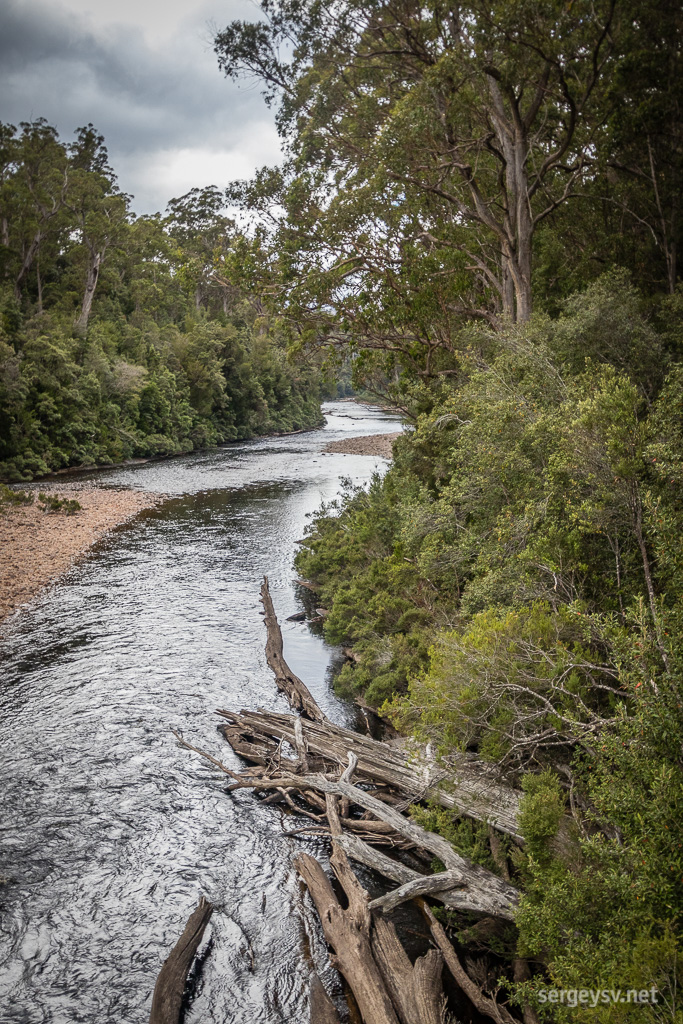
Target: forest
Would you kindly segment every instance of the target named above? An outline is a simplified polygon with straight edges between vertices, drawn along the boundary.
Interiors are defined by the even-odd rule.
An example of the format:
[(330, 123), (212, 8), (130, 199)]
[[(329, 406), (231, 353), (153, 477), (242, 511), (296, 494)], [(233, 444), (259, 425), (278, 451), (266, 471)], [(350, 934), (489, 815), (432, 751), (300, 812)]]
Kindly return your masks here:
[(0, 125), (0, 479), (15, 483), (73, 466), (106, 465), (132, 458), (174, 455), (257, 435), (309, 428), (320, 423), (321, 372), (311, 361), (288, 358), (276, 318), (269, 317), (256, 295), (243, 290), (230, 272), (229, 262), (238, 258), (240, 239), (234, 223), (225, 215), (225, 197), (216, 187), (198, 188), (170, 202), (164, 215), (135, 217), (129, 196), (119, 190), (102, 136), (90, 125), (77, 130), (74, 142), (64, 142), (43, 118), (18, 126)]
[[(261, 23), (234, 22), (215, 39), (219, 60), (227, 76), (259, 81), (287, 146), (285, 164), (233, 189), (270, 231), (262, 269), (295, 346), (352, 353), (354, 380), (402, 410), (409, 425), (386, 476), (319, 511), (296, 558), (299, 574), (319, 586), (327, 639), (354, 650), (336, 682), (340, 691), (380, 709), (402, 731), (430, 743), (446, 767), (463, 753), (499, 768), (525, 792), (521, 814), (525, 845), (495, 856), (487, 829), (436, 807), (412, 812), (472, 859), (514, 880), (523, 890), (514, 935), (483, 937), (458, 919), (463, 948), (495, 950), (508, 964), (502, 982), (530, 1019), (614, 1022), (680, 1020), (681, 916), (683, 909), (683, 361), (683, 298), (678, 269), (683, 151), (683, 17), (679, 4), (622, 2), (413, 4), (405, 2), (323, 4), (267, 0)], [(628, 990), (656, 984), (660, 1005), (550, 1006), (534, 994), (548, 982), (560, 989)], [(575, 839), (568, 850), (553, 841), (568, 814)], [(515, 955), (533, 964), (533, 978), (512, 976)]]

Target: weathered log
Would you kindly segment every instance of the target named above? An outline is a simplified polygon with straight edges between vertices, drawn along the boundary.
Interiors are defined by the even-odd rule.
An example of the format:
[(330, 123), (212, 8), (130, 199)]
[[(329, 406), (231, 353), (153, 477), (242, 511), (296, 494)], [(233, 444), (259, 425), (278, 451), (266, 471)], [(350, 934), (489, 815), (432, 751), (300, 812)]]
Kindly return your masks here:
[[(344, 833), (337, 841), (351, 859), (402, 885), (410, 882), (435, 877), (421, 874), (401, 861), (393, 859), (366, 842), (359, 835)], [(430, 896), (440, 902), (449, 909), (456, 911), (482, 912), (481, 906), (473, 901), (472, 896), (467, 889), (430, 892)], [(509, 920), (509, 915), (504, 915), (503, 920)]]
[[(512, 920), (519, 893), (514, 887), (491, 872), (459, 855), (443, 837), (427, 831), (392, 807), (356, 786), (340, 781), (333, 781), (320, 774), (302, 776), (290, 775), (267, 776), (260, 773), (254, 778), (234, 773), (217, 759), (185, 741), (178, 733), (174, 732), (181, 744), (203, 756), (234, 780), (229, 787), (230, 791), (246, 788), (263, 791), (274, 790), (285, 794), (288, 789), (304, 792), (311, 791), (342, 798), (371, 812), (379, 821), (384, 823), (411, 845), (425, 850), (442, 860), (448, 871), (462, 874), (462, 888), (456, 893), (434, 892), (434, 897), (455, 908)], [(396, 869), (402, 871), (398, 876), (388, 872), (388, 877), (406, 883), (425, 877), (398, 863)], [(359, 828), (366, 833), (372, 822), (358, 822)], [(335, 822), (330, 821), (331, 831), (335, 834)], [(327, 814), (330, 819), (330, 804), (327, 800)], [(384, 862), (378, 859), (375, 866)], [(340, 835), (340, 841), (348, 837)]]
[[(443, 1024), (441, 975), (443, 963), (442, 955), (431, 949), (424, 957), (419, 958), (413, 968), (400, 942), (393, 925), (383, 919), (372, 918), (368, 913), (371, 951), (394, 1009), (402, 1024)], [(357, 900), (362, 892), (363, 910), (368, 909), (367, 897), (352, 872), (344, 850), (338, 844), (343, 830), (338, 808), (339, 798), (330, 792), (326, 796), (326, 807), (331, 832), (334, 838), (332, 865), (346, 892), (351, 906), (351, 891)], [(340, 778), (348, 778), (353, 774), (354, 760), (350, 757), (348, 766)]]
[(438, 950), (430, 950), (412, 964), (399, 940), (393, 925), (384, 918), (373, 918), (371, 937), (372, 950), (388, 991), (402, 1024), (444, 1024), (444, 1001), (442, 987), (443, 956)]
[(371, 911), (381, 910), (384, 914), (390, 912), (403, 903), (420, 896), (443, 893), (455, 888), (463, 886), (465, 882), (462, 872), (452, 870), (428, 876), (422, 876), (406, 882), (398, 888), (372, 901), (370, 905)]
[(263, 604), (265, 616), (264, 620), (267, 630), (266, 657), (269, 665), (274, 672), (278, 688), (285, 693), (292, 707), (309, 718), (322, 723), (327, 719), (303, 681), (293, 673), (284, 659), (282, 635), (269, 592), (268, 580), (265, 576), (261, 589), (261, 600)]
[(197, 908), (190, 917), (180, 938), (165, 961), (158, 976), (154, 991), (149, 1024), (178, 1024), (181, 1012), (183, 996), (188, 973), (204, 932), (213, 912), (213, 905), (202, 897)]
[[(312, 768), (330, 770), (346, 761), (350, 750), (359, 758), (355, 776), (360, 780), (387, 785), (414, 799), (434, 800), (444, 807), (488, 824), (521, 842), (518, 816), (521, 793), (501, 782), (490, 767), (461, 754), (452, 774), (437, 773), (418, 756), (418, 752), (401, 742), (385, 743), (328, 722), (306, 722), (302, 724)], [(235, 751), (250, 760), (249, 747), (257, 746), (258, 763), (268, 764), (267, 740), (286, 741), (296, 750), (295, 716), (264, 711), (253, 712), (244, 710), (238, 713), (219, 709), (218, 714), (230, 724), (222, 728), (223, 734)]]
[(469, 976), (462, 965), (442, 926), (426, 903), (420, 901), (421, 908), (430, 928), (433, 937), (444, 957), (446, 963), (455, 981), (476, 1008), (480, 1012), (499, 1024), (519, 1024), (505, 1007), (483, 993), (479, 987)]
[(228, 787), (231, 791), (243, 788), (262, 790), (283, 788), (312, 789), (322, 793), (347, 798), (349, 802), (372, 812), (380, 821), (384, 821), (406, 840), (438, 857), (449, 871), (460, 872), (463, 880), (460, 905), (464, 909), (512, 920), (518, 897), (518, 891), (510, 884), (480, 865), (475, 864), (458, 854), (444, 838), (424, 829), (415, 822), (402, 816), (398, 811), (355, 786), (326, 778), (320, 775), (269, 778), (263, 777), (251, 780), (244, 778)]
[(311, 976), (310, 991), (310, 1024), (340, 1024), (340, 1019), (335, 1006), (316, 973)]
[(326, 941), (334, 951), (331, 961), (348, 982), (365, 1024), (399, 1024), (382, 976), (372, 954), (370, 938), (371, 917), (367, 905), (367, 896), (355, 877), (343, 852), (335, 847), (330, 862), (347, 896), (348, 908), (342, 908), (320, 864), (312, 856), (300, 854), (293, 863), (309, 891), (321, 921)]
[(315, 584), (310, 581), (301, 579), (295, 579), (293, 582), (298, 585), (315, 593), (320, 589), (319, 586)]

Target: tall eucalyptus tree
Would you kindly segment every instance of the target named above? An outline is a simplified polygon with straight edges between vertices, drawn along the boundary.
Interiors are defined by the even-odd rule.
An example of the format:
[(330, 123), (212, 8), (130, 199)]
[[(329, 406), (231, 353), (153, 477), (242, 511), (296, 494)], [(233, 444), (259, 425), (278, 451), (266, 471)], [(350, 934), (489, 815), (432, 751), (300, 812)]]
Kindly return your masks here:
[(229, 77), (252, 76), (262, 81), (267, 102), (278, 102), (278, 124), (289, 150), (282, 200), (296, 218), (291, 225), (308, 257), (299, 269), (312, 271), (321, 287), (339, 274), (359, 292), (363, 281), (382, 279), (390, 291), (401, 251), (417, 242), (442, 258), (441, 273), (458, 273), (458, 298), (448, 297), (450, 312), (489, 316), (500, 312), (517, 321), (528, 320), (532, 307), (531, 276), (534, 234), (539, 224), (575, 195), (594, 161), (597, 118), (592, 111), (611, 57), (616, 0), (532, 3), (527, 0), (486, 5), (476, 0), (456, 5), (434, 0), (422, 5), (409, 0), (350, 0), (334, 5), (316, 0), (262, 0), (263, 22), (234, 22), (215, 37), (220, 66)]

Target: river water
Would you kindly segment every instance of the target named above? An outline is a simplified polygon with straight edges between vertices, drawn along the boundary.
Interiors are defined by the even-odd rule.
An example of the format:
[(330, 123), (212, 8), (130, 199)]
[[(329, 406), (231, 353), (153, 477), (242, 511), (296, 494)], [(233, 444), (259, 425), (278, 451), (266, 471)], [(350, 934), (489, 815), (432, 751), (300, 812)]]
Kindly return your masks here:
[(227, 796), (223, 777), (173, 739), (171, 726), (236, 768), (238, 761), (216, 731), (215, 708), (286, 708), (264, 659), (265, 633), (257, 594), (262, 576), (267, 573), (276, 610), (283, 625), (286, 657), (333, 721), (352, 723), (353, 708), (333, 695), (328, 679), (340, 656), (305, 624), (283, 622), (302, 607), (292, 567), (296, 539), (302, 537), (309, 514), (339, 493), (343, 476), (361, 484), (387, 466), (383, 459), (322, 452), (331, 439), (401, 429), (397, 419), (369, 407), (337, 402), (326, 404), (327, 426), (314, 432), (237, 444), (215, 451), (95, 474), (99, 483), (163, 492), (170, 499), (113, 532), (32, 606), (11, 621), (0, 644), (1, 840), (0, 1020), (3, 1024), (140, 1023), (147, 1021), (156, 974), (203, 892), (217, 907), (203, 950), (207, 952), (185, 1024), (308, 1024), (308, 990), (312, 964), (334, 993), (336, 984), (316, 919), (292, 869), (292, 857), (302, 848), (324, 857), (323, 842), (283, 837), (293, 823), (273, 807), (261, 807), (249, 792)]

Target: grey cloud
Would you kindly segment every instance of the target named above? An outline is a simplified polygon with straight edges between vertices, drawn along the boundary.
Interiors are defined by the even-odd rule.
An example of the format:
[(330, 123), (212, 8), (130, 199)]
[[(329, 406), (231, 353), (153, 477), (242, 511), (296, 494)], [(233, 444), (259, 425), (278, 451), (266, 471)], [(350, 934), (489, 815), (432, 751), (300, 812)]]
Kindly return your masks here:
[[(91, 121), (105, 136), (114, 168), (118, 154), (130, 168), (140, 164), (144, 157), (161, 151), (197, 149), (227, 152), (242, 147), (248, 152), (253, 133), (263, 134), (264, 123), (272, 123), (257, 90), (240, 89), (220, 76), (209, 42), (208, 20), (212, 16), (217, 20), (215, 7), (197, 5), (189, 22), (160, 50), (150, 48), (135, 27), (106, 27), (92, 32), (83, 17), (35, 0), (5, 4), (0, 11), (0, 119), (14, 123), (42, 115), (58, 128), (62, 137), (69, 137), (76, 127)], [(145, 198), (144, 206), (163, 207), (169, 195)], [(120, 181), (125, 190), (135, 192), (135, 181)], [(228, 8), (223, 21), (235, 16)], [(226, 167), (226, 184), (231, 171)]]

